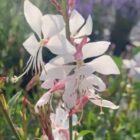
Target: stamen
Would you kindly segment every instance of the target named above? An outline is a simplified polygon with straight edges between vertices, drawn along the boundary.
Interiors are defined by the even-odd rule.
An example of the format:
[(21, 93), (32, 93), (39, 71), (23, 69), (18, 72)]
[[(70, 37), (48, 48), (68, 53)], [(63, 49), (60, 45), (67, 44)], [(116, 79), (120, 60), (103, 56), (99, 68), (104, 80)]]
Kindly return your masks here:
[(40, 42), (40, 47), (42, 47), (46, 45), (48, 43), (49, 39), (50, 38), (46, 39), (41, 39)]
[(103, 115), (104, 114), (102, 106), (102, 100), (101, 98), (101, 102), (100, 111), (100, 115)]

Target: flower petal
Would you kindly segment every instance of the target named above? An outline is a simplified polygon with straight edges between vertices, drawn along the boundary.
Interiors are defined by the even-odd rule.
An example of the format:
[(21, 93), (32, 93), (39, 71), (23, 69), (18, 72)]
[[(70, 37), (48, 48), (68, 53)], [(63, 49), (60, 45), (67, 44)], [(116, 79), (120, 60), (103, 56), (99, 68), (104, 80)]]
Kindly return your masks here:
[(72, 70), (75, 66), (66, 66), (68, 65), (64, 66), (57, 66), (49, 63), (45, 66), (46, 72), (43, 70), (41, 74), (40, 79), (43, 81), (49, 79), (55, 79), (53, 80), (58, 79), (65, 79), (66, 77)]
[(77, 32), (84, 23), (86, 21), (84, 19), (78, 11), (74, 10), (73, 10), (70, 17), (70, 31), (72, 36), (76, 34), (74, 33), (78, 33)]
[(43, 94), (36, 104), (35, 107), (35, 112), (38, 113), (39, 113), (39, 112), (38, 108), (45, 105), (49, 102), (51, 95), (52, 94), (48, 91), (47, 93)]
[(47, 63), (42, 71), (40, 78), (41, 81), (43, 81), (47, 80), (46, 74), (47, 76), (47, 71), (51, 69), (56, 67), (56, 66), (50, 63)]
[(42, 20), (42, 30), (44, 38), (52, 37), (53, 36), (59, 32), (64, 28), (64, 21), (62, 16), (60, 15), (49, 15), (51, 14), (43, 16), (41, 20)]
[(120, 72), (117, 66), (110, 56), (104, 55), (100, 57), (99, 57), (88, 63), (87, 64), (91, 66), (92, 66), (93, 70), (100, 73), (105, 75), (116, 74), (120, 74)]
[(92, 32), (92, 27), (93, 25), (91, 16), (89, 15), (84, 26), (82, 28), (78, 33), (79, 34), (76, 34), (75, 38), (77, 38), (85, 36), (89, 36)]
[(96, 99), (90, 98), (89, 100), (94, 104), (101, 107), (106, 107), (112, 109), (117, 109), (120, 107), (116, 105), (110, 101), (101, 99)]
[(54, 85), (54, 80), (52, 79), (48, 79), (44, 82), (43, 83), (41, 86), (42, 88), (47, 89), (51, 89)]
[(136, 72), (140, 74), (140, 67), (135, 67)]
[(66, 90), (63, 96), (63, 99), (65, 104), (68, 109), (72, 109), (75, 105), (76, 104), (77, 94), (75, 93), (71, 93), (71, 92), (67, 90), (67, 92)]
[(92, 74), (93, 72), (93, 68), (91, 66), (87, 65), (84, 65), (79, 68), (75, 69), (75, 71), (77, 74), (78, 75), (83, 75), (81, 76), (85, 75), (83, 76), (88, 76)]
[(87, 77), (86, 81), (87, 79), (87, 83), (91, 84), (94, 88), (95, 89), (98, 91), (102, 92), (103, 91), (107, 88), (106, 87), (105, 83), (102, 81), (103, 80), (95, 75), (90, 75), (92, 76)]
[(58, 65), (63, 65), (74, 62), (75, 60), (73, 55), (67, 54), (68, 55), (57, 56), (49, 61), (49, 63), (52, 63)]
[(72, 76), (68, 78), (65, 84), (65, 89), (63, 97), (63, 100), (65, 104), (68, 109), (71, 109), (75, 106), (77, 98), (77, 91), (76, 93), (77, 85), (76, 80), (74, 76)]
[(30, 26), (34, 32), (36, 32), (39, 37), (41, 37), (41, 20), (42, 14), (40, 10), (28, 0), (25, 0), (24, 5), (24, 14), (27, 21)]
[(52, 69), (47, 71), (47, 80), (48, 78), (57, 79), (65, 79), (70, 72), (72, 71), (73, 67), (74, 66), (61, 66), (53, 68)]
[(136, 66), (136, 62), (133, 60), (129, 60), (125, 59), (124, 58), (123, 63), (125, 69), (130, 69), (131, 67), (135, 67)]
[(68, 41), (64, 35), (63, 35), (58, 34), (52, 37), (51, 38), (47, 44), (47, 48), (53, 53), (59, 55), (68, 54), (66, 53), (74, 54), (76, 52), (75, 47), (71, 45), (69, 41)]
[(87, 43), (87, 44), (83, 46), (82, 50), (83, 54), (83, 59), (90, 58), (90, 57), (94, 57), (104, 54), (107, 50), (109, 48), (110, 42), (106, 41), (97, 41), (99, 42)]
[(23, 44), (24, 48), (33, 56), (35, 56), (37, 52), (39, 49), (40, 44), (39, 43), (34, 35), (31, 35)]
[(138, 67), (135, 67), (131, 68), (128, 75), (130, 75), (128, 76), (136, 80), (140, 80), (140, 68)]
[[(63, 126), (65, 122), (66, 121), (68, 116), (68, 112), (67, 112), (63, 109), (61, 107), (57, 107), (56, 112), (55, 122), (56, 126), (59, 126), (63, 128)], [(68, 128), (68, 127), (67, 126), (67, 128)], [(65, 127), (65, 129), (66, 129), (66, 128)]]

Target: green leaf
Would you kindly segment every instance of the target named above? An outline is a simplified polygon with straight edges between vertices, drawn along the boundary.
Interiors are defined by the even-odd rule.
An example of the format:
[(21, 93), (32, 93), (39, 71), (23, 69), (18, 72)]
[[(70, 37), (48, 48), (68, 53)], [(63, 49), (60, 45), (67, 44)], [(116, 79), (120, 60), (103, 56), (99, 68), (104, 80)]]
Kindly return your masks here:
[(10, 109), (12, 109), (13, 106), (18, 102), (20, 97), (22, 93), (22, 91), (17, 92), (9, 101), (8, 104)]
[(78, 138), (81, 137), (86, 136), (84, 135), (90, 134), (94, 135), (94, 132), (91, 130), (83, 130), (79, 133)]

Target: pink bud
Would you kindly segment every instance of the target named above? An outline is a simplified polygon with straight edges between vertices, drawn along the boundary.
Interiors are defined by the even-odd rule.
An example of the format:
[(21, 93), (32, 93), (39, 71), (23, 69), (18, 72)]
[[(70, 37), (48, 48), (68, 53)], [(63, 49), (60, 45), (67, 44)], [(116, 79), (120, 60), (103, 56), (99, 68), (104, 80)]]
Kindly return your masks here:
[(76, 104), (73, 108), (69, 114), (70, 116), (80, 111), (81, 111), (81, 110), (89, 100), (88, 96), (84, 96), (81, 98), (77, 99), (77, 103)]
[(69, 9), (72, 10), (74, 9), (75, 5), (75, 0), (68, 0)]
[(50, 91), (52, 92), (56, 92), (55, 91), (63, 89), (65, 85), (65, 80), (61, 80), (55, 84), (51, 89)]

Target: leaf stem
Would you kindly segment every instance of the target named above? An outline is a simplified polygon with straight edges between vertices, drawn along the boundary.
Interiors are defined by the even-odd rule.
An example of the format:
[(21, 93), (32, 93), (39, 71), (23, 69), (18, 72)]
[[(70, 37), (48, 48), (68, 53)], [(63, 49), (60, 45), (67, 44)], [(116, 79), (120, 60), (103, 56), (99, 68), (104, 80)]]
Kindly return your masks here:
[[(9, 115), (7, 108), (4, 106), (3, 101), (1, 100), (1, 97), (0, 97), (0, 106), (2, 109), (3, 114), (5, 116), (5, 118), (7, 120), (7, 122), (9, 125), (12, 131), (12, 130), (17, 140), (20, 140), (20, 138)], [(0, 93), (1, 94), (1, 93)], [(1, 95), (0, 96), (1, 96)], [(4, 96), (3, 96), (4, 97)], [(4, 99), (5, 99), (5, 98)]]

